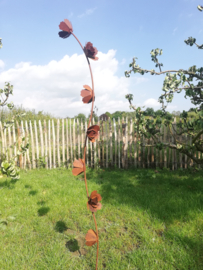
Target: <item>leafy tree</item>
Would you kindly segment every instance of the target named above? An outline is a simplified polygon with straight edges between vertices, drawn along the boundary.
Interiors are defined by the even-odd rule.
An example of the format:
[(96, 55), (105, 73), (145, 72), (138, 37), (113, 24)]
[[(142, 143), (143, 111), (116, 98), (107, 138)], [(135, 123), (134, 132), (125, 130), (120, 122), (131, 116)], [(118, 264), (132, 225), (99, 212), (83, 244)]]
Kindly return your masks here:
[(154, 118), (155, 114), (154, 109), (152, 108), (146, 108), (146, 110), (142, 113), (146, 116), (153, 116)]
[(110, 118), (112, 118), (112, 115), (108, 112), (104, 113)]
[[(166, 92), (159, 97), (159, 101), (162, 105), (162, 114), (155, 120), (151, 118), (147, 120), (143, 112), (140, 107), (136, 108), (132, 103), (133, 95), (129, 94), (125, 96), (130, 104), (130, 108), (136, 111), (137, 122), (135, 128), (140, 136), (144, 134), (144, 137), (153, 139), (153, 144), (147, 146), (151, 147), (154, 146), (160, 150), (164, 147), (168, 147), (172, 149), (175, 149), (193, 159), (197, 164), (201, 164), (203, 167), (203, 159), (195, 156), (191, 151), (192, 150), (203, 152), (203, 140), (200, 138), (203, 133), (203, 67), (198, 68), (194, 65), (187, 70), (183, 69), (162, 71), (163, 64), (159, 62), (157, 56), (162, 54), (162, 50), (158, 48), (151, 51), (151, 60), (155, 63), (155, 67), (159, 69), (159, 73), (154, 70), (142, 69), (136, 62), (135, 56), (129, 66), (131, 68), (129, 71), (125, 71), (125, 75), (128, 79), (132, 72), (142, 74), (149, 73), (152, 75), (156, 74), (157, 75), (166, 74), (163, 84), (162, 90)], [(176, 125), (182, 129), (182, 131), (178, 132), (172, 127), (172, 122), (175, 120), (173, 116), (165, 111), (164, 100), (168, 103), (172, 102), (174, 93), (180, 93), (185, 90), (185, 98), (189, 97), (191, 101), (194, 105), (198, 106), (195, 110), (196, 117), (191, 120), (188, 119), (188, 112), (184, 111), (180, 114), (181, 122)], [(169, 142), (165, 143), (160, 142), (159, 135), (161, 134), (160, 129), (161, 123), (169, 127), (170, 132), (174, 139), (174, 143)], [(198, 45), (195, 38), (190, 37), (184, 42), (188, 45), (192, 46), (195, 44), (199, 49), (203, 49), (203, 45)], [(192, 139), (192, 144), (190, 145), (188, 141), (179, 140), (178, 135), (188, 134)], [(203, 9), (202, 5), (197, 7), (201, 12)], [(195, 85), (193, 83), (194, 79), (199, 82)], [(139, 142), (142, 146), (141, 136), (139, 138)]]
[[(2, 155), (3, 162), (1, 164), (1, 170), (2, 174), (4, 174), (12, 178), (13, 179), (18, 179), (20, 178), (20, 174), (19, 173), (20, 169), (16, 166), (15, 165), (15, 156), (13, 157), (8, 161), (5, 156)], [(6, 81), (4, 89), (0, 89), (0, 93), (1, 97), (0, 102), (0, 107), (2, 107), (7, 106), (9, 110), (12, 110), (14, 106), (12, 102), (11, 103), (7, 103), (9, 96), (13, 94), (13, 85)], [(10, 119), (5, 122), (3, 128), (5, 129), (12, 126), (14, 123), (14, 119), (22, 116), (22, 113), (21, 115), (17, 114)], [(18, 156), (25, 153), (27, 150), (29, 146), (28, 140), (25, 146), (20, 145), (20, 150), (18, 150), (17, 155)], [(0, 48), (2, 48), (2, 39), (0, 39)], [(24, 138), (23, 136), (22, 141), (25, 141), (25, 137)]]
[(78, 114), (78, 115), (73, 118), (81, 120), (84, 122), (86, 118), (85, 114), (81, 113)]
[(155, 116), (157, 117), (162, 115), (162, 110), (159, 110), (155, 111)]

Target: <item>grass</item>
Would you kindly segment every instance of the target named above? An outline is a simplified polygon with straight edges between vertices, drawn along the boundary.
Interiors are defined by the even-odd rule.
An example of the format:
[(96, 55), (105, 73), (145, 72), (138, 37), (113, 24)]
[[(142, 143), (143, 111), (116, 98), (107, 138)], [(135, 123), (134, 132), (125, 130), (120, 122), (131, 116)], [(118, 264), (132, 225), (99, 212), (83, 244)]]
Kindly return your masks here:
[[(87, 174), (89, 192), (96, 190), (101, 194), (103, 207), (96, 214), (100, 238), (99, 269), (110, 269), (171, 270), (199, 270), (203, 269), (203, 182), (202, 171), (197, 172), (189, 171), (180, 171), (173, 172), (166, 170), (156, 173), (152, 170), (122, 170), (116, 169), (94, 170), (88, 169)], [(95, 269), (96, 251), (96, 245), (89, 247), (85, 245), (85, 235), (89, 229), (95, 229), (91, 212), (87, 211), (86, 203), (87, 201), (83, 176), (73, 177), (70, 169), (55, 169), (51, 170), (41, 169), (41, 170), (21, 171), (21, 179), (17, 181), (1, 178), (0, 183), (0, 268), (6, 270), (32, 270)]]

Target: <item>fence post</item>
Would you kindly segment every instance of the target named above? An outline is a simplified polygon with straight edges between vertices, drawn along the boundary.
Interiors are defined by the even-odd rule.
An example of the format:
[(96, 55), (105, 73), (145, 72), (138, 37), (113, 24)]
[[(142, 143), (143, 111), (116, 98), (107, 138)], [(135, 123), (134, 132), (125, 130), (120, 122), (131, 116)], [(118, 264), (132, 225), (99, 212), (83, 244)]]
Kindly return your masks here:
[(16, 140), (15, 127), (15, 122), (13, 125), (13, 137), (14, 151), (15, 161), (15, 165), (17, 165), (17, 155), (16, 144)]
[(53, 167), (56, 168), (56, 164), (55, 149), (55, 131), (54, 122), (52, 119), (52, 130), (53, 144)]
[(61, 163), (60, 160), (60, 148), (59, 137), (60, 125), (60, 121), (61, 120), (57, 119), (57, 160), (58, 166), (59, 168)]
[[(29, 153), (29, 147), (27, 150), (27, 157), (29, 169), (31, 169), (30, 154), (29, 156), (30, 151)], [(26, 136), (28, 139), (29, 137), (29, 133), (28, 124), (26, 120), (25, 122)], [(30, 139), (29, 141), (29, 146), (30, 144)], [(28, 141), (29, 140), (25, 141), (28, 142)]]
[(121, 129), (120, 124), (120, 117), (118, 117), (118, 165), (119, 169), (121, 166), (121, 162), (120, 151), (120, 146), (121, 136), (120, 127)]
[(48, 121), (48, 140), (49, 154), (49, 167), (51, 170), (52, 166), (52, 161), (51, 146), (51, 123), (49, 119)]
[[(18, 121), (17, 123), (18, 137), (18, 150), (20, 150), (20, 146), (22, 142), (21, 127), (19, 127)], [(19, 166), (22, 170), (22, 155), (23, 154), (19, 155)]]
[(65, 166), (64, 162), (65, 164), (65, 147), (64, 143), (65, 145), (64, 140), (64, 119), (62, 119), (62, 157), (63, 167)]
[(115, 158), (115, 167), (117, 164), (117, 158), (118, 160), (117, 153), (117, 132), (116, 127), (115, 118), (113, 119), (114, 131), (114, 139), (115, 153), (114, 160)]
[(133, 142), (132, 137), (133, 128), (132, 124), (133, 126), (132, 122), (132, 118), (130, 118), (130, 168), (132, 165), (132, 140)]
[(35, 134), (36, 148), (37, 160), (36, 164), (37, 163), (38, 166), (39, 157), (39, 153), (38, 142), (38, 135), (37, 131), (36, 120), (34, 120), (34, 124)]
[(48, 169), (48, 155), (47, 140), (47, 127), (46, 120), (44, 120), (44, 127), (45, 141), (45, 161), (46, 163), (45, 168)]

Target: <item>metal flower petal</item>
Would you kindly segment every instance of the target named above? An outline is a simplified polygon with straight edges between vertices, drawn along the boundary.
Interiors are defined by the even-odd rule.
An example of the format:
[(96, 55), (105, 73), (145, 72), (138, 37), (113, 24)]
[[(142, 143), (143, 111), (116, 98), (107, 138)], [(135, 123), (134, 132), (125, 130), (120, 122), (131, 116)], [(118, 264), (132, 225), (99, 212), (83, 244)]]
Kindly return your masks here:
[(69, 20), (65, 19), (64, 22), (60, 22), (59, 28), (63, 31), (61, 31), (58, 33), (61, 38), (66, 38), (70, 36), (73, 31), (73, 28), (71, 22)]
[(94, 230), (90, 229), (89, 231), (88, 229), (88, 232), (85, 237), (86, 241), (86, 245), (89, 246), (91, 246), (95, 244), (98, 240), (98, 238), (96, 232)]
[(91, 142), (95, 142), (95, 141), (98, 137), (99, 133), (98, 133), (100, 129), (101, 128), (97, 125), (94, 125), (90, 127), (87, 129), (87, 136)]
[(83, 171), (84, 173), (84, 160), (82, 159), (78, 159), (80, 160), (75, 160), (73, 163), (73, 167), (74, 167), (72, 171), (73, 175), (76, 176), (82, 173)]
[(87, 42), (85, 48), (84, 46), (84, 51), (87, 57), (93, 59), (93, 60), (97, 60), (100, 58), (96, 57), (96, 55), (98, 52), (97, 48), (92, 46), (94, 45), (90, 42)]
[(101, 209), (102, 205), (102, 204), (98, 202), (102, 200), (102, 199), (101, 195), (96, 192), (98, 191), (93, 191), (90, 196), (88, 200), (87, 205), (88, 210), (93, 211), (91, 212), (96, 212), (96, 211)]
[[(86, 89), (81, 90), (81, 96), (83, 97), (82, 101), (84, 102), (82, 103), (91, 103), (93, 98), (93, 92), (91, 88), (87, 85), (82, 86)], [(94, 99), (95, 101), (95, 96)]]

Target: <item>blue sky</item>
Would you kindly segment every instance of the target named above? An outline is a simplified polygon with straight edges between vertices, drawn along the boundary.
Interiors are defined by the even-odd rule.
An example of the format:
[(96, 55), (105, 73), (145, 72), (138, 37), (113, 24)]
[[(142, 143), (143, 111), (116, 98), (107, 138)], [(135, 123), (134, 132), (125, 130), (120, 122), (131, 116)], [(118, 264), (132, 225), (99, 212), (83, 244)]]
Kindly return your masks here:
[[(3, 47), (0, 51), (0, 88), (3, 88), (5, 81), (10, 81), (14, 86), (14, 95), (10, 98), (15, 104), (38, 111), (42, 110), (59, 117), (72, 117), (80, 113), (88, 114), (91, 107), (81, 102), (80, 91), (85, 83), (91, 85), (88, 69), (85, 58), (80, 47), (73, 36), (63, 40), (58, 35), (60, 22), (67, 18), (72, 22), (74, 33), (84, 46), (89, 40), (99, 50), (99, 58), (97, 62), (91, 61), (95, 83), (96, 102), (95, 104), (98, 108), (98, 115), (108, 111), (112, 113), (117, 110), (129, 111), (129, 106), (124, 97), (128, 92), (134, 94), (134, 105), (139, 106), (153, 107), (155, 110), (160, 109), (161, 105), (157, 101), (162, 92), (162, 84), (165, 76), (157, 76), (133, 74), (129, 79), (124, 77), (124, 71), (129, 69), (129, 64), (134, 56), (138, 58), (137, 62), (142, 68), (155, 69), (155, 64), (151, 61), (150, 50), (158, 48), (163, 49), (163, 55), (159, 58), (164, 70), (177, 69), (187, 69), (194, 64), (201, 68), (202, 58), (202, 50), (198, 50), (196, 46), (190, 47), (185, 44), (184, 40), (191, 36), (196, 38), (199, 45), (203, 43), (203, 12), (198, 11), (197, 6), (202, 4), (197, 0), (187, 0), (165, 1), (161, 0), (147, 1), (108, 1), (104, 0), (96, 1), (64, 1), (60, 0), (56, 1), (38, 0), (28, 1), (0, 0), (0, 36), (3, 42)], [(184, 91), (180, 94), (176, 94), (173, 101), (168, 107), (168, 111), (178, 111), (187, 110), (194, 106), (189, 99), (184, 99)]]

